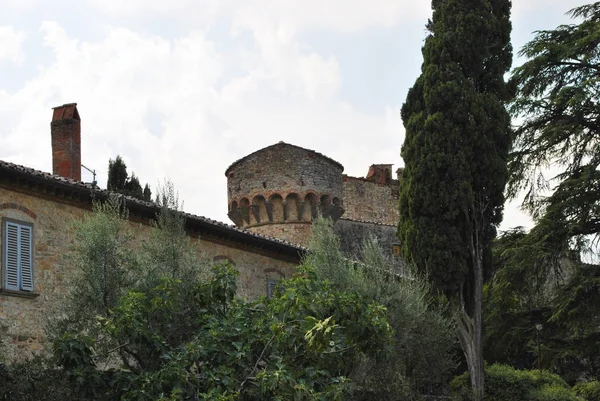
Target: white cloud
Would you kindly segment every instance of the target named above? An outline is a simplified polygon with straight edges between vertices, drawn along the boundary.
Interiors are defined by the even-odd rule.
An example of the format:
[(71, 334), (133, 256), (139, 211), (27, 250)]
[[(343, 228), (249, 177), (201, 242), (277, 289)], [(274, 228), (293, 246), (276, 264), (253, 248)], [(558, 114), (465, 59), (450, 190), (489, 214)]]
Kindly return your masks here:
[(351, 32), (374, 27), (389, 27), (397, 24), (427, 17), (430, 13), (430, 6), (429, 2), (403, 0), (377, 0), (369, 2), (362, 0), (251, 0), (242, 2), (233, 1), (232, 6), (237, 23), (244, 25), (253, 20), (248, 15), (259, 13), (269, 20), (276, 21), (280, 24), (304, 31), (316, 28), (344, 32)]
[(17, 30), (11, 26), (0, 26), (0, 63), (4, 60), (17, 64), (21, 64), (25, 58), (22, 48), (23, 43), (26, 37), (25, 33)]
[[(225, 54), (201, 32), (192, 32), (175, 40), (118, 27), (106, 27), (102, 39), (91, 41), (77, 39), (57, 22), (41, 23), (44, 44), (53, 55), (23, 87), (10, 96), (0, 92), (0, 98), (7, 101), (0, 111), (0, 117), (12, 115), (1, 141), (10, 145), (0, 151), (0, 157), (47, 171), (51, 170), (49, 122), (51, 107), (70, 102), (77, 102), (82, 120), (82, 160), (85, 165), (98, 171), (98, 181), (104, 186), (108, 159), (120, 154), (142, 182), (148, 181), (153, 188), (166, 177), (171, 178), (179, 190), (188, 211), (226, 221), (226, 183), (224, 172), (229, 164), (248, 153), (281, 140), (321, 151), (349, 166), (348, 159), (360, 165), (360, 174), (364, 175), (369, 164), (378, 161), (359, 148), (363, 140), (377, 138), (386, 130), (387, 117), (364, 115), (336, 99), (342, 81), (339, 66), (334, 56), (323, 56), (300, 46), (288, 35), (273, 27), (257, 33), (257, 46), (251, 54)], [(226, 62), (238, 63), (241, 70), (237, 76), (223, 77)], [(91, 176), (84, 172), (84, 179), (91, 180)]]
[[(513, 1), (512, 12), (513, 19), (522, 18), (531, 18), (532, 14), (537, 14), (541, 11), (546, 11), (553, 10), (552, 14), (562, 15), (573, 8), (590, 3), (588, 0), (524, 0), (520, 1)], [(563, 18), (566, 20), (566, 16)]]
[(377, 0), (369, 2), (362, 0), (195, 0), (172, 0), (167, 2), (163, 0), (88, 0), (88, 3), (97, 9), (113, 15), (132, 17), (160, 15), (164, 16), (175, 15), (185, 22), (204, 25), (218, 15), (234, 16), (238, 24), (247, 25), (248, 15), (259, 14), (268, 20), (275, 21), (281, 25), (303, 30), (317, 28), (345, 32), (350, 32), (372, 27), (391, 26), (403, 21), (409, 21), (415, 18), (423, 18), (430, 14), (430, 4), (426, 2), (403, 0)]
[[(27, 31), (28, 44), (45, 46), (44, 57), (32, 66), (22, 47), (26, 31), (8, 27), (0, 28), (0, 60), (27, 65), (31, 71), (20, 86), (7, 92), (0, 75), (0, 159), (51, 171), (49, 123), (53, 106), (77, 101), (82, 119), (83, 163), (99, 172), (99, 182), (104, 186), (108, 159), (120, 154), (140, 179), (154, 187), (166, 177), (172, 178), (189, 211), (227, 222), (225, 169), (229, 164), (251, 152), (282, 140), (316, 150), (341, 162), (349, 175), (364, 176), (371, 163), (401, 163), (399, 155), (404, 133), (399, 116), (400, 104), (388, 104), (365, 112), (344, 98), (344, 90), (355, 84), (344, 78), (341, 57), (312, 48), (304, 36), (335, 34), (381, 32), (381, 27), (397, 27), (419, 21), (418, 30), (397, 40), (422, 40), (426, 17), (431, 13), (429, 2), (398, 0), (200, 0), (88, 0), (79, 2), (76, 16), (60, 11), (70, 1), (60, 0), (61, 8), (44, 0), (7, 1), (1, 7), (18, 15), (26, 11), (51, 16), (54, 22), (38, 22), (41, 32)], [(520, 22), (547, 7), (541, 0), (515, 2), (515, 14)], [(421, 64), (421, 56), (417, 53), (403, 55), (403, 64)], [(524, 219), (511, 211), (505, 220), (518, 223)], [(552, 0), (565, 11), (572, 6)], [(398, 74), (405, 74), (404, 65), (398, 65)], [(3, 39), (2, 32), (9, 32), (12, 39)], [(365, 98), (365, 102), (382, 103), (377, 99)], [(226, 41), (244, 43), (237, 48)], [(95, 19), (78, 19), (93, 14)], [(91, 181), (91, 176), (84, 172), (84, 179)]]

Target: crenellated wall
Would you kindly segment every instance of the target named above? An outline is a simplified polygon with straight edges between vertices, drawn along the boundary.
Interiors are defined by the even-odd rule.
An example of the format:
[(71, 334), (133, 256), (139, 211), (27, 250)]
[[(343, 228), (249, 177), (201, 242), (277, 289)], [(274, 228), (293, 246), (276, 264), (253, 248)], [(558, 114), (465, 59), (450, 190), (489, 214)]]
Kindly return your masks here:
[(330, 217), (336, 220), (344, 213), (342, 198), (342, 178), (343, 166), (337, 162), (314, 151), (281, 142), (250, 154), (232, 164), (226, 171), (229, 209), (228, 216), (237, 226), (246, 228), (258, 233), (286, 240), (293, 243), (305, 245), (308, 238), (304, 225), (319, 216)]

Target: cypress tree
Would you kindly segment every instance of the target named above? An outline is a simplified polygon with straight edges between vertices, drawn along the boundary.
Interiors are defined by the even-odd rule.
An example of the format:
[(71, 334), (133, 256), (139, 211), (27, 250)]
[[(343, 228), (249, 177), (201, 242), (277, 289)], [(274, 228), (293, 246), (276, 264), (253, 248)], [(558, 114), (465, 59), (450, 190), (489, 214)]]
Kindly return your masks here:
[(143, 191), (143, 200), (147, 202), (151, 202), (152, 200), (152, 195), (151, 190), (148, 184), (146, 184)]
[(510, 118), (504, 106), (512, 94), (503, 77), (512, 63), (512, 49), (510, 43), (510, 0), (432, 0), (433, 16), (427, 26), (429, 33), (422, 51), (423, 59), (421, 74), (409, 92), (401, 113), (406, 132), (401, 154), (405, 163), (400, 192), (400, 219), (398, 232), (405, 258), (430, 277), (436, 287), (448, 297), (457, 323), (458, 335), (467, 363), (476, 399), (482, 399), (484, 386), (482, 345), (482, 293), (484, 277), (490, 264), (490, 244), (496, 234), (496, 226), (501, 222), (504, 199), (503, 193), (507, 179), (507, 160), (510, 144)]
[(125, 188), (126, 183), (128, 178), (127, 167), (125, 163), (121, 157), (118, 154), (115, 160), (110, 159), (109, 161), (108, 174), (107, 189), (111, 191), (119, 191)]
[(143, 190), (137, 176), (133, 173), (129, 177), (126, 164), (120, 156), (116, 156), (115, 160), (110, 159), (109, 162), (107, 188), (108, 190), (147, 201), (151, 201), (151, 192), (147, 183)]

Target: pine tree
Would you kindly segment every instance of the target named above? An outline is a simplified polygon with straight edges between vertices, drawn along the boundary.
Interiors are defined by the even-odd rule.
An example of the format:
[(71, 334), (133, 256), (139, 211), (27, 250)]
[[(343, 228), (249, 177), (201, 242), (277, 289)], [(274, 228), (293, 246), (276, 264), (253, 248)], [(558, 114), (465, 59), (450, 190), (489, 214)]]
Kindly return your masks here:
[(476, 399), (482, 399), (484, 386), (482, 345), (482, 297), (483, 281), (490, 264), (490, 244), (496, 234), (496, 226), (501, 222), (504, 199), (503, 193), (508, 175), (506, 165), (510, 143), (510, 119), (504, 104), (510, 100), (510, 90), (503, 77), (512, 63), (510, 8), (510, 0), (432, 0), (433, 16), (428, 25), (429, 34), (423, 48), (422, 72), (409, 92), (401, 113), (407, 133), (401, 152), (405, 165), (401, 183), (399, 237), (403, 245), (405, 257), (429, 276), (438, 289), (446, 294), (454, 311), (461, 345), (465, 355)]

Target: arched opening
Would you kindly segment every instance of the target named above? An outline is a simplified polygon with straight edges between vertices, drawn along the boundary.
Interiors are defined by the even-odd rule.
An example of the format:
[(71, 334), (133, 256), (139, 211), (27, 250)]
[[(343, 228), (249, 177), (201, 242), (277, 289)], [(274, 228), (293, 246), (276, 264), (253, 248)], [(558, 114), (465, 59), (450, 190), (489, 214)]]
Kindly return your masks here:
[(311, 221), (317, 217), (317, 195), (313, 193), (308, 193), (305, 197), (305, 201), (303, 213), (302, 218), (303, 221)]
[(284, 213), (283, 198), (278, 194), (273, 194), (269, 200), (272, 206), (272, 222), (284, 222)]
[(246, 198), (241, 198), (239, 208), (243, 221), (244, 224), (241, 225), (245, 226), (250, 224), (250, 214), (251, 214), (249, 210), (250, 208), (250, 203), (248, 199)]
[[(265, 198), (262, 195), (258, 195), (253, 198), (251, 224), (269, 222), (269, 219), (267, 214)], [(253, 218), (254, 223), (252, 221)]]
[(296, 221), (299, 219), (298, 212), (298, 195), (294, 193), (291, 193), (286, 196), (286, 204), (285, 206), (287, 221)]
[(236, 201), (232, 201), (234, 202), (231, 202), (230, 207), (230, 211), (235, 211), (238, 207), (238, 203)]

